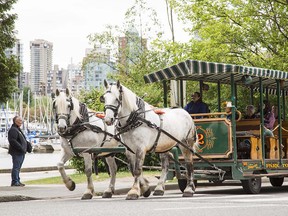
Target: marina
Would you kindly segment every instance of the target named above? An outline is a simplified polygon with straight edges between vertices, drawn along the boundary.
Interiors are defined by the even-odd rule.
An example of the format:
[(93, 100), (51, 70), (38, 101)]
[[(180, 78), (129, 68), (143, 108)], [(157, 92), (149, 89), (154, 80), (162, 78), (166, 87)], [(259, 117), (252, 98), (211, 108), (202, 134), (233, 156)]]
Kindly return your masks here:
[[(22, 129), (22, 130), (25, 134), (28, 141), (32, 144), (33, 150), (35, 152), (45, 152), (50, 153), (54, 151), (58, 151), (61, 150), (60, 140), (58, 135), (54, 135), (48, 134), (48, 130), (46, 126), (46, 125), (35, 122), (33, 122), (29, 123), (29, 125), (24, 122), (23, 125), (24, 126), (26, 125), (27, 129), (23, 128)], [(5, 109), (3, 105), (0, 111), (0, 147), (7, 149), (8, 149), (9, 145), (8, 140), (8, 132), (13, 122), (13, 120), (14, 116), (18, 115), (17, 111), (13, 111), (8, 108)]]
[[(61, 151), (55, 151), (52, 153), (28, 153), (25, 155), (25, 159), (22, 168), (27, 168), (46, 167), (55, 167), (60, 160), (61, 155)], [(0, 156), (1, 160), (0, 165), (0, 170), (3, 169), (11, 169), (12, 167), (12, 160), (11, 155), (8, 154), (8, 150), (3, 148), (0, 148)]]
[(12, 111), (8, 109), (4, 109), (4, 107), (2, 107), (0, 111), (0, 147), (8, 147), (8, 141), (7, 137), (8, 131), (12, 124), (13, 120), (13, 117), (18, 114), (17, 113), (16, 111)]

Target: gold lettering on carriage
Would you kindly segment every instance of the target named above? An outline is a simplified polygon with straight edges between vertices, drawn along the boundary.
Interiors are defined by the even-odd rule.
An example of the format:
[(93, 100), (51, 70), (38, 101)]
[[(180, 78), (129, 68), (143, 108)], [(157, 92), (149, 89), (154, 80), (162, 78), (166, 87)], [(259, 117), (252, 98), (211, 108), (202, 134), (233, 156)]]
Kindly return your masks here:
[(288, 164), (287, 163), (283, 163), (285, 164), (282, 164), (283, 169), (284, 168), (288, 168)]
[(277, 163), (267, 163), (266, 166), (266, 168), (275, 168), (273, 169), (279, 168), (279, 164)]
[(254, 164), (249, 164), (247, 168), (250, 169), (254, 169), (258, 167), (258, 164), (256, 163)]

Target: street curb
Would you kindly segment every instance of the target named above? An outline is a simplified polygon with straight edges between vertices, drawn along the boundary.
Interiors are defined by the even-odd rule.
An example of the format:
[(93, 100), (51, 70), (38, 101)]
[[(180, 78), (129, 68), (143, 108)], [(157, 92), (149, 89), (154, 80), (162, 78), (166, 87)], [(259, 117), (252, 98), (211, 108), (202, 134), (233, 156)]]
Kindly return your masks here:
[[(51, 171), (58, 170), (57, 166), (53, 166), (49, 167), (35, 167), (25, 168), (21, 168), (21, 172), (34, 172), (47, 171)], [(7, 173), (11, 173), (11, 169), (0, 169), (0, 174)], [(65, 169), (74, 169), (68, 166), (65, 166)]]
[(23, 201), (38, 200), (40, 199), (32, 197), (31, 197), (19, 195), (14, 195), (12, 196), (0, 196), (0, 203), (3, 202), (8, 202)]

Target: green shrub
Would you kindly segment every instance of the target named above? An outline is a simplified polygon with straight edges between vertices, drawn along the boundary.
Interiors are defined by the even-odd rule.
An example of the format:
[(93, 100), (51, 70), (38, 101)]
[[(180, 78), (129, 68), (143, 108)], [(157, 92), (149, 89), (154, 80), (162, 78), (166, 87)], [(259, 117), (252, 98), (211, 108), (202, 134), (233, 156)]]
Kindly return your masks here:
[[(77, 170), (77, 172), (82, 173), (86, 172), (85, 171), (85, 167), (84, 160), (82, 157), (73, 157), (70, 161), (71, 166)], [(116, 162), (118, 169), (118, 171), (125, 171), (129, 170), (128, 166), (127, 165), (127, 159), (124, 153), (122, 153), (116, 155)], [(153, 153), (151, 153), (146, 155), (144, 163), (145, 166), (159, 166), (160, 161), (159, 156), (160, 155)], [(103, 157), (99, 157), (97, 163), (98, 172), (108, 172), (108, 165), (106, 169), (105, 161), (105, 158)], [(94, 163), (93, 164), (93, 172), (95, 172)]]

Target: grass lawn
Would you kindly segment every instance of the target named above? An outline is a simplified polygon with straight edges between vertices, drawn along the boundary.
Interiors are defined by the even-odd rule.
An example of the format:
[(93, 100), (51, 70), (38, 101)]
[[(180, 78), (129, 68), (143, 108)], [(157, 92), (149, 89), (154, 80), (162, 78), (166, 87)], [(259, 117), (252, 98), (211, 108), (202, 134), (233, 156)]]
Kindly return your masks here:
[[(25, 184), (29, 185), (36, 184), (63, 184), (62, 178), (61, 177), (59, 172), (59, 176), (55, 177), (51, 177), (42, 179), (27, 181), (25, 181)], [(77, 173), (69, 175), (72, 180), (77, 184), (86, 182), (86, 176), (87, 175)], [(108, 173), (104, 172), (99, 174), (97, 177), (95, 174), (92, 174), (93, 181), (102, 181), (108, 179), (109, 177)], [(118, 171), (116, 175), (116, 178), (130, 177), (131, 175), (131, 173), (127, 171), (123, 172)], [(160, 175), (160, 171), (144, 171), (144, 176), (149, 176), (147, 175), (154, 176), (158, 176)]]

